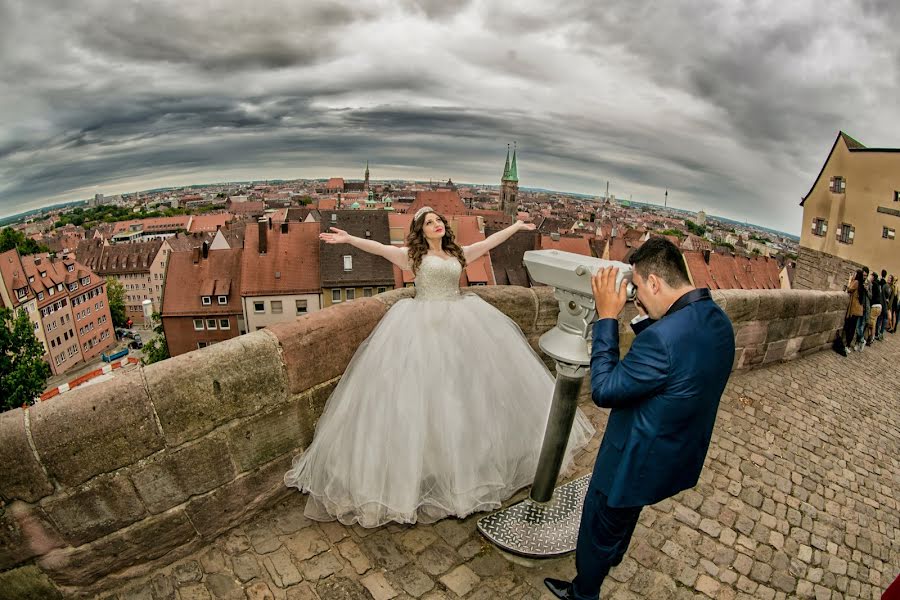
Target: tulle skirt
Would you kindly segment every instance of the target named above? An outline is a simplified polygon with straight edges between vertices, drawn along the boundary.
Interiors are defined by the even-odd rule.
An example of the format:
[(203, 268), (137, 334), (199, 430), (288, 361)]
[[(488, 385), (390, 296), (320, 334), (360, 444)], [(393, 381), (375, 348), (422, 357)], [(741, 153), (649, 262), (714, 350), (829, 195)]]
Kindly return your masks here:
[[(433, 522), (448, 516), (463, 517), (476, 511), (493, 510), (518, 490), (532, 483), (551, 404), (555, 380), (512, 320), (475, 295), (461, 295), (447, 300), (406, 299), (396, 302), (357, 351), (324, 408), (312, 442), (283, 477), (286, 484), (309, 494), (305, 512), (311, 519), (374, 527), (389, 523)], [(595, 430), (579, 409), (570, 437), (563, 468), (567, 468), (574, 454), (590, 440)]]

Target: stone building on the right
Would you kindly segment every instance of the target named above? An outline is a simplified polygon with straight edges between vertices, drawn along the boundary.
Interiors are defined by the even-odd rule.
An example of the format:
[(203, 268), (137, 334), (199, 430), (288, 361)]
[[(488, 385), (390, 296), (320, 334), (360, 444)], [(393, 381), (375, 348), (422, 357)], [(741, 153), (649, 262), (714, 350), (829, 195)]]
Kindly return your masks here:
[(839, 132), (827, 159), (807, 195), (802, 199), (803, 219), (799, 253), (793, 287), (800, 289), (841, 290), (856, 269), (865, 266), (880, 273), (883, 269), (900, 276), (900, 246), (896, 240), (896, 232), (900, 225), (900, 148), (867, 148), (843, 132)]

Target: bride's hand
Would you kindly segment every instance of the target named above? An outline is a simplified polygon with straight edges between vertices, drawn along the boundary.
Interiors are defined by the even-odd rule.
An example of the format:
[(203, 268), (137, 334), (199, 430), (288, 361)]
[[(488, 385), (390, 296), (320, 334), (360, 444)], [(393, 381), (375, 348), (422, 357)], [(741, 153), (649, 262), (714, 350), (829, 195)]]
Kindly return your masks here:
[(319, 239), (329, 244), (336, 244), (349, 243), (351, 236), (345, 231), (332, 226), (330, 230), (335, 233), (320, 233)]

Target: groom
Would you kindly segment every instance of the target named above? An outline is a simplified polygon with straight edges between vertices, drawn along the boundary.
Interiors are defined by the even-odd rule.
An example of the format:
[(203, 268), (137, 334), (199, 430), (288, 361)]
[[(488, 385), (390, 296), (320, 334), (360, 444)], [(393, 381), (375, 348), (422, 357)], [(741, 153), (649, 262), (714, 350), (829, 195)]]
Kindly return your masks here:
[(713, 301), (707, 288), (697, 289), (691, 285), (681, 253), (675, 245), (663, 238), (650, 238), (631, 258), (636, 296), (650, 317), (634, 328), (638, 334), (626, 356), (619, 361), (618, 316), (626, 302), (625, 286), (615, 287), (617, 268), (600, 269), (591, 282), (598, 316), (593, 331), (591, 366), (592, 400), (598, 405), (611, 410), (583, 508), (576, 551), (577, 577), (571, 582), (547, 578), (544, 583), (557, 598), (577, 600), (597, 600), (605, 576), (622, 560), (643, 507), (660, 501), (697, 484), (709, 444), (720, 398), (730, 374), (735, 353), (734, 334), (730, 320)]

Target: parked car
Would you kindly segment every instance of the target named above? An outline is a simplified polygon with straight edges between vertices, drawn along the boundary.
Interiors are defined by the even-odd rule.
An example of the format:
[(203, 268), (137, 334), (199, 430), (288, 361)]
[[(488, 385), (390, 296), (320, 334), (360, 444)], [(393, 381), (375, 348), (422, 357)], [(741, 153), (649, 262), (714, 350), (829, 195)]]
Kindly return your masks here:
[(141, 349), (143, 346), (142, 340), (138, 339), (134, 341), (133, 341), (128, 344), (129, 349)]

